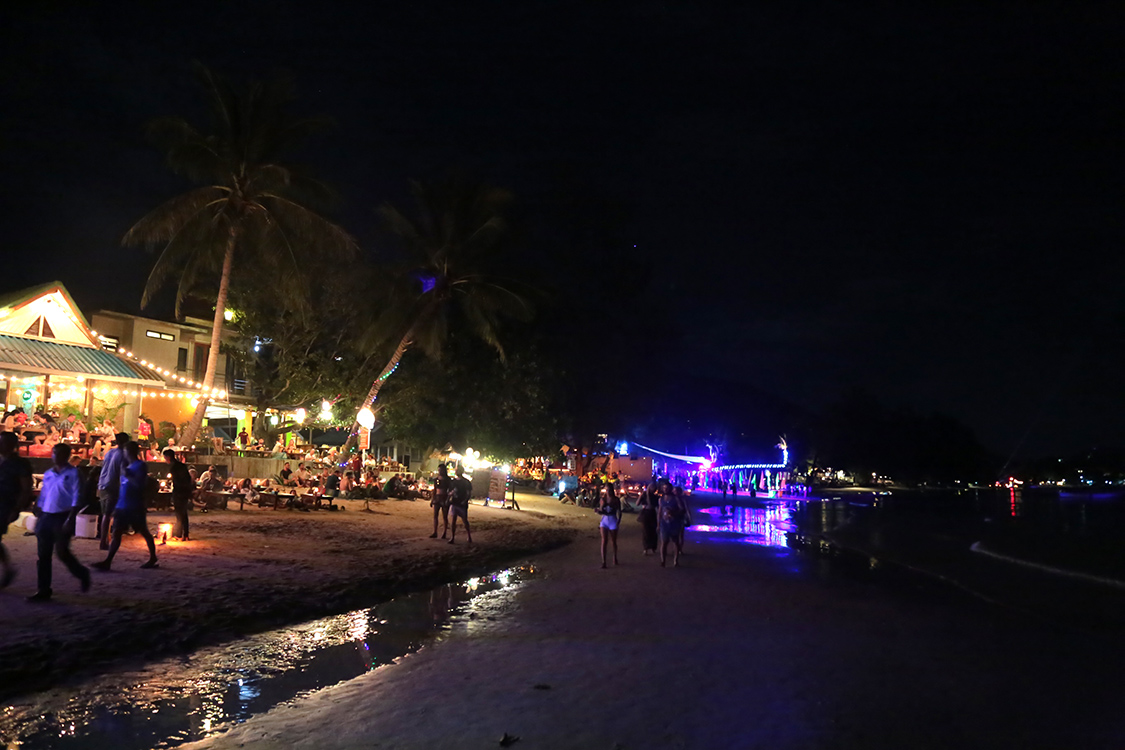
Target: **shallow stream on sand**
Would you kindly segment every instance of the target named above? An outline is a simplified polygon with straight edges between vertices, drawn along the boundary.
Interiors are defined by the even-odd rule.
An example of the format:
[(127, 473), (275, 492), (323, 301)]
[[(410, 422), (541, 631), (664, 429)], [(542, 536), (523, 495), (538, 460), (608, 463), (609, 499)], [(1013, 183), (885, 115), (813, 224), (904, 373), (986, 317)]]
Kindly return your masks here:
[(253, 635), (228, 644), (204, 648), (183, 657), (168, 658), (131, 671), (120, 670), (16, 699), (0, 708), (0, 739), (9, 749), (32, 750), (38, 748), (164, 748), (199, 739), (316, 690), (350, 679), (414, 652), (460, 622), (493, 617), (510, 602), (521, 583), (538, 575), (536, 567), (528, 565), (398, 598), (376, 606)]

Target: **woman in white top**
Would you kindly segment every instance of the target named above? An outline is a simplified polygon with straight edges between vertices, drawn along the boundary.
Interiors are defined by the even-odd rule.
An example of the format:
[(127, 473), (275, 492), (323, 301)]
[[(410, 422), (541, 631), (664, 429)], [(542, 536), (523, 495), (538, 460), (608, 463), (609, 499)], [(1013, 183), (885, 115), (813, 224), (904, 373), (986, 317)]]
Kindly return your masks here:
[(621, 504), (614, 493), (606, 493), (596, 511), (602, 516), (599, 524), (601, 537), (601, 557), (603, 569), (607, 567), (606, 556), (608, 544), (612, 540), (613, 550), (613, 560), (615, 567), (618, 563), (617, 550), (617, 538), (621, 515)]

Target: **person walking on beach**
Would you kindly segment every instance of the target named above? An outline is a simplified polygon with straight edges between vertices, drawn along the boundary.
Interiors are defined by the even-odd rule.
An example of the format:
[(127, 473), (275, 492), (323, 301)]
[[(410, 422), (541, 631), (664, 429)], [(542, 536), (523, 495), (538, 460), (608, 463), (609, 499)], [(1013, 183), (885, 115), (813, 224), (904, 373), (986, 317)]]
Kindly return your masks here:
[(454, 544), (458, 517), (462, 518), (469, 545), (472, 543), (471, 530), (467, 514), (472, 488), (472, 482), (464, 476), (464, 468), (459, 466), (457, 470), (457, 476), (452, 482), (450, 496), (451, 531), (448, 544)]
[(44, 473), (40, 492), (37, 502), (40, 513), (35, 530), (37, 541), (37, 592), (27, 599), (31, 602), (42, 602), (52, 599), (52, 554), (56, 555), (80, 582), (81, 592), (87, 592), (90, 587), (90, 574), (88, 569), (79, 563), (69, 547), (81, 492), (81, 477), (77, 468), (70, 465), (71, 449), (67, 443), (55, 444), (52, 453), (53, 465)]
[(683, 527), (686, 510), (682, 497), (675, 494), (669, 484), (665, 483), (659, 503), (659, 526), (661, 542), (660, 558), (662, 567), (665, 567), (668, 544), (674, 542), (676, 549), (674, 565), (678, 567), (683, 541)]
[(438, 477), (435, 479), (431, 502), (433, 509), (433, 532), (429, 538), (437, 538), (438, 521), (440, 514), (443, 525), (441, 538), (445, 539), (448, 533), (449, 523), (450, 491), (452, 481), (448, 475), (448, 467), (444, 462), (438, 465)]
[(10, 523), (17, 516), (19, 511), (30, 506), (32, 483), (32, 471), (30, 463), (26, 458), (18, 455), (18, 436), (13, 432), (1, 432), (0, 437), (0, 589), (7, 587), (14, 578), (16, 572), (2, 541)]
[(643, 554), (650, 555), (656, 552), (658, 545), (658, 514), (659, 496), (655, 481), (643, 491), (639, 501), (638, 521), (642, 524), (642, 536)]
[(608, 484), (606, 494), (601, 500), (596, 511), (602, 516), (599, 524), (601, 539), (601, 566), (604, 570), (607, 566), (606, 556), (608, 544), (612, 540), (613, 550), (613, 558), (614, 566), (618, 565), (618, 551), (617, 538), (621, 515), (621, 504), (612, 489), (612, 484)]
[(680, 502), (683, 512), (682, 522), (679, 535), (679, 554), (683, 555), (684, 540), (686, 528), (692, 525), (691, 513), (682, 486), (676, 485), (672, 490)]
[(110, 527), (120, 490), (120, 482), (123, 469), (126, 463), (123, 449), (129, 438), (127, 433), (122, 432), (115, 435), (115, 447), (106, 452), (98, 479), (98, 496), (101, 507), (101, 516), (99, 530), (99, 546), (101, 550), (109, 550)]
[(172, 498), (176, 521), (173, 531), (172, 536), (183, 541), (189, 541), (189, 523), (188, 514), (195, 485), (186, 466), (171, 449), (165, 449), (163, 453), (164, 460), (168, 463), (172, 480)]
[(120, 491), (113, 517), (113, 535), (106, 560), (93, 564), (94, 569), (109, 571), (114, 557), (119, 549), (125, 527), (132, 527), (146, 541), (150, 559), (139, 567), (149, 569), (158, 567), (154, 539), (147, 526), (146, 508), (144, 495), (147, 479), (147, 466), (139, 459), (140, 447), (135, 441), (127, 441), (124, 451), (129, 463), (125, 468), (120, 483)]

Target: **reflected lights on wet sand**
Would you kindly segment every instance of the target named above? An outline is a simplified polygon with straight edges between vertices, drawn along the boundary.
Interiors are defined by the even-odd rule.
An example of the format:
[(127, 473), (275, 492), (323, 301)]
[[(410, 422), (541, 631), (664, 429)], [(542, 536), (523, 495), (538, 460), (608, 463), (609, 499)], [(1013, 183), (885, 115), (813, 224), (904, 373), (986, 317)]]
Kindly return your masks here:
[(696, 522), (687, 533), (697, 532), (732, 535), (729, 541), (767, 547), (788, 548), (787, 532), (796, 531), (791, 519), (791, 508), (784, 504), (771, 504), (763, 507), (717, 506), (697, 510)]
[(0, 735), (10, 750), (54, 747), (60, 738), (67, 738), (67, 747), (167, 747), (207, 736), (290, 699), (354, 677), (413, 652), (460, 621), (471, 629), (477, 613), (497, 613), (518, 585), (534, 575), (536, 569), (524, 565), (395, 599), (377, 606), (250, 636), (222, 646), (204, 648), (188, 656), (158, 661), (138, 671), (108, 673), (77, 687), (59, 688), (23, 698), (0, 708)]

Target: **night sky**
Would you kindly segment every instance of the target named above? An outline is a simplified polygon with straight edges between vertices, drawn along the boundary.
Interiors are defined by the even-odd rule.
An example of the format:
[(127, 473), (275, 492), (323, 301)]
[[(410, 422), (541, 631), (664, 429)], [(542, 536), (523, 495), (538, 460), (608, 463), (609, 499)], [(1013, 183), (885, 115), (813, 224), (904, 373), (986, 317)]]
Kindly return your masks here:
[[(288, 71), (298, 84), (298, 113), (330, 115), (338, 125), (299, 155), (345, 200), (335, 218), (377, 253), (375, 205), (404, 200), (407, 181), (460, 166), (534, 204), (558, 189), (560, 177), (628, 207), (627, 236), (651, 272), (651, 298), (681, 320), (689, 345), (666, 353), (692, 373), (723, 376), (816, 408), (859, 386), (891, 405), (952, 413), (974, 428), (985, 445), (1006, 458), (1123, 444), (1123, 278), (1122, 177), (1125, 130), (1125, 4), (931, 4), (715, 4), (598, 2), (378, 3), (336, 10), (328, 3), (79, 4), (29, 4), (2, 12), (3, 102), (0, 119), (4, 288), (62, 279), (88, 313), (100, 305), (135, 310), (152, 257), (120, 246), (121, 235), (143, 214), (184, 187), (143, 137), (143, 123), (155, 116), (203, 114), (189, 62), (195, 58), (236, 79)], [(645, 325), (644, 310), (621, 311), (620, 326)]]

